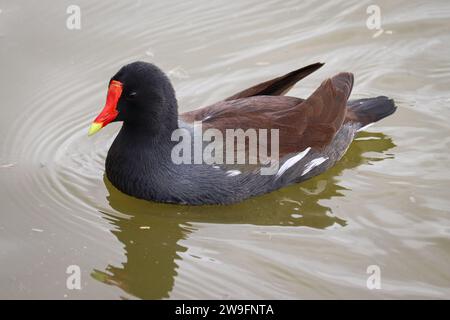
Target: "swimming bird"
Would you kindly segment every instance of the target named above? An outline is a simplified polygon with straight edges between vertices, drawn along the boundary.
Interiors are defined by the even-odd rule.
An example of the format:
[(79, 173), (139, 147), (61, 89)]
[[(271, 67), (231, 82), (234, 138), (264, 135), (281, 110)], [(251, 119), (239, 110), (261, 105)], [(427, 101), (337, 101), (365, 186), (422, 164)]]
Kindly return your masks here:
[[(107, 179), (119, 190), (134, 197), (152, 201), (193, 205), (218, 204), (231, 204), (276, 190), (288, 185), (306, 180), (323, 172), (334, 165), (344, 154), (359, 130), (395, 112), (396, 108), (393, 100), (383, 96), (348, 101), (353, 86), (354, 76), (347, 72), (340, 73), (326, 80), (306, 99), (284, 96), (296, 83), (321, 67), (323, 63), (315, 63), (253, 86), (212, 105), (180, 114), (174, 88), (165, 73), (153, 64), (139, 61), (123, 66), (109, 81), (105, 106), (89, 128), (89, 136), (112, 122), (123, 122), (122, 126), (107, 154), (105, 168)], [(215, 141), (221, 136), (225, 138), (231, 129), (244, 134), (244, 139), (227, 149), (226, 142)], [(200, 156), (209, 155), (205, 158), (195, 155), (195, 141), (200, 142)], [(261, 132), (274, 134), (277, 139), (262, 138)], [(236, 154), (242, 151), (244, 162), (236, 162)], [(257, 153), (249, 141), (255, 138), (256, 131)], [(180, 133), (189, 134), (193, 139), (182, 138)], [(179, 148), (183, 139), (189, 148)], [(238, 140), (237, 136), (232, 136), (232, 142)], [(264, 154), (263, 149), (272, 151)], [(224, 160), (219, 163), (210, 160)], [(209, 131), (209, 138), (204, 137)], [(210, 137), (215, 133), (215, 140)]]

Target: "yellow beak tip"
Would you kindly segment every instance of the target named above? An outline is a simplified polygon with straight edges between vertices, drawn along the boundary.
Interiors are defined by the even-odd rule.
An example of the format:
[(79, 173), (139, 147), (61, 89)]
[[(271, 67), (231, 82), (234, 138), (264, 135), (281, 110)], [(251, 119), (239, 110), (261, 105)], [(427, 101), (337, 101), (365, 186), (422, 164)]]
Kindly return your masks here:
[(92, 123), (90, 127), (88, 132), (88, 136), (91, 136), (99, 131), (100, 131), (100, 129), (104, 126), (102, 125), (104, 124), (95, 122), (93, 123)]

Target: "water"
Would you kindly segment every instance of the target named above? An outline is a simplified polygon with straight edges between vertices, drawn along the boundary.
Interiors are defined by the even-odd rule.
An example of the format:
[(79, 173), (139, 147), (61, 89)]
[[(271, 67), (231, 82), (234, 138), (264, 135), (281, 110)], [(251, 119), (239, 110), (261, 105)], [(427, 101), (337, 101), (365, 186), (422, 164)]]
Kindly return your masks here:
[[(366, 26), (366, 9), (372, 1), (301, 2), (297, 1), (168, 1), (157, 3), (138, 1), (76, 1), (81, 9), (81, 30), (66, 29), (66, 10), (72, 1), (4, 1), (0, 1), (0, 91), (2, 115), (0, 119), (1, 152), (0, 159), (0, 298), (214, 298), (449, 298), (450, 289), (450, 202), (449, 198), (450, 96), (450, 3), (446, 1), (377, 1), (381, 11), (383, 33), (376, 37)], [(181, 110), (186, 111), (220, 100), (248, 86), (314, 62), (326, 62), (325, 66), (295, 87), (289, 95), (307, 96), (327, 77), (344, 70), (355, 73), (354, 99), (384, 94), (396, 99), (399, 111), (359, 135), (341, 162), (333, 169), (309, 181), (232, 206), (189, 207), (144, 202), (120, 193), (103, 176), (105, 155), (120, 125), (113, 123), (92, 138), (87, 138), (87, 128), (103, 106), (108, 79), (123, 65), (134, 60), (152, 61), (168, 72), (176, 88)], [(367, 289), (367, 266), (378, 265), (381, 271), (381, 290)], [(81, 290), (67, 290), (68, 265), (81, 267)]]

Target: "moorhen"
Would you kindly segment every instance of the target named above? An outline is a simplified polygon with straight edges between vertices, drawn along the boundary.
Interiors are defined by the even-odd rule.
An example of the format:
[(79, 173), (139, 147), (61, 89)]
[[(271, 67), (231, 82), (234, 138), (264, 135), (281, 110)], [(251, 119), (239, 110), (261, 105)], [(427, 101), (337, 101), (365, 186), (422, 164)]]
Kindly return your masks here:
[[(122, 121), (123, 125), (108, 152), (106, 160), (106, 176), (115, 187), (127, 194), (135, 197), (154, 201), (195, 205), (210, 204), (228, 204), (273, 191), (287, 185), (303, 181), (319, 174), (331, 167), (343, 156), (358, 130), (395, 112), (396, 108), (392, 99), (383, 96), (348, 101), (353, 85), (353, 75), (349, 73), (340, 73), (325, 81), (306, 100), (283, 95), (297, 82), (321, 67), (323, 63), (316, 63), (251, 87), (215, 104), (179, 115), (175, 92), (167, 76), (155, 65), (144, 62), (134, 62), (121, 68), (109, 81), (105, 108), (94, 121), (89, 130), (91, 136), (109, 123), (115, 121)], [(226, 138), (230, 129), (246, 131), (258, 128), (260, 135), (256, 137), (260, 149), (271, 149), (271, 155), (263, 152), (256, 154), (250, 150), (252, 134), (244, 135), (244, 139), (227, 149), (224, 142), (217, 141), (222, 133)], [(204, 136), (200, 138), (200, 161), (195, 151), (198, 132)], [(233, 161), (238, 150), (243, 151), (244, 162)], [(260, 133), (270, 132), (278, 139), (270, 139)], [(180, 132), (192, 135), (193, 139), (180, 138)], [(180, 148), (181, 139), (188, 143), (189, 149)], [(228, 159), (223, 163), (213, 163), (210, 159)], [(209, 145), (211, 153), (206, 153), (209, 144), (216, 142), (216, 150)], [(209, 160), (202, 158), (202, 152), (212, 155)], [(174, 155), (182, 156), (183, 161), (174, 160)], [(205, 134), (209, 131), (210, 137), (205, 139)], [(226, 153), (233, 154), (229, 159)], [(190, 150), (192, 144), (194, 151)]]

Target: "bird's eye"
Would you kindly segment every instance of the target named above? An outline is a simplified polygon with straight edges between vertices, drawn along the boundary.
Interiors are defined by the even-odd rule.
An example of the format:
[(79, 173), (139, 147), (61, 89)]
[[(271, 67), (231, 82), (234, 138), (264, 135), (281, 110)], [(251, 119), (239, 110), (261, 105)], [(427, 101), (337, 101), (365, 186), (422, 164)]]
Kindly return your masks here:
[(128, 98), (134, 98), (136, 95), (137, 94), (136, 91), (132, 91), (128, 93)]

